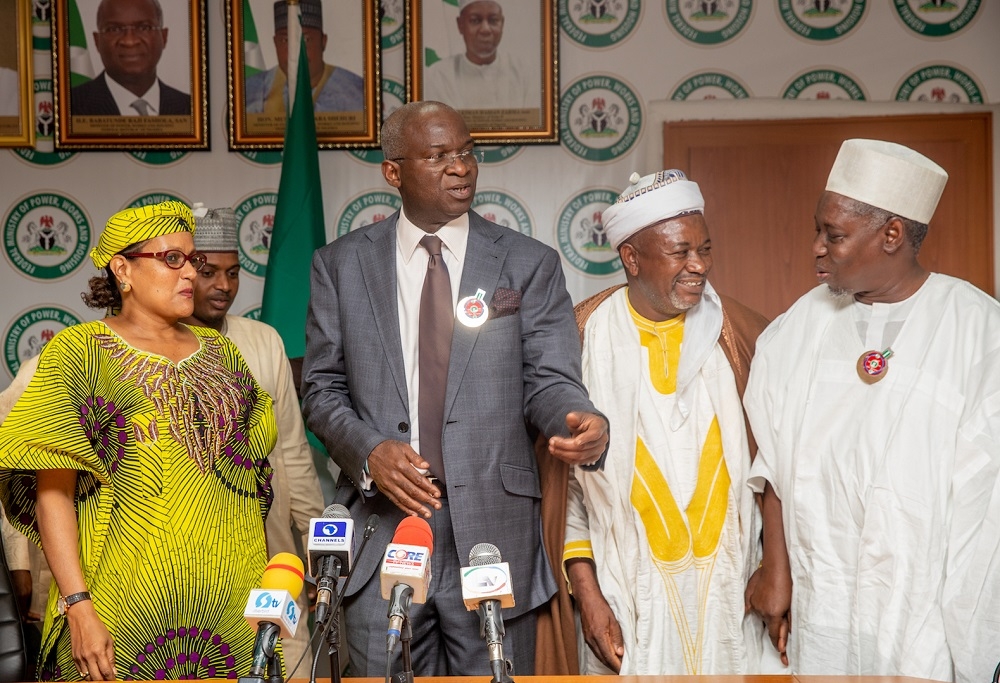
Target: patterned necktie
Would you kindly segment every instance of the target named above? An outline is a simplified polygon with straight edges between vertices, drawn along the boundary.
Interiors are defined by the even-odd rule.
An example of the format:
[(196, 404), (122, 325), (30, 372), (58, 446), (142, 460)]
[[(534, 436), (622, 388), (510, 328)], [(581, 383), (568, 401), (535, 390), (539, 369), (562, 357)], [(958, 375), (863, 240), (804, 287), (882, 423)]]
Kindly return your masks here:
[(441, 253), (442, 240), (434, 235), (425, 235), (419, 243), (429, 254), (427, 268), (420, 303), (418, 356), (419, 378), (419, 399), (418, 406), (420, 454), (430, 465), (431, 474), (445, 483), (442, 449), (442, 436), (444, 420), (444, 406), (454, 320), (449, 273)]
[(149, 104), (145, 100), (140, 98), (133, 102), (130, 106), (138, 112), (140, 116), (149, 116)]

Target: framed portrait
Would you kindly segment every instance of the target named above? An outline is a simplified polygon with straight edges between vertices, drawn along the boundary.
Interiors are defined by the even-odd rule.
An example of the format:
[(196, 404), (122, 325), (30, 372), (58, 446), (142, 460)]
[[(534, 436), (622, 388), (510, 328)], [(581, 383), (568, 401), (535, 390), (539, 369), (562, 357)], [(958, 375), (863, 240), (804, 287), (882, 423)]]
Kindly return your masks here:
[(56, 112), (56, 147), (84, 149), (209, 149), (205, 10), (206, 0), (108, 0), (102, 5), (100, 0), (56, 0), (53, 15), (54, 100)]
[(35, 138), (34, 113), (34, 92), (31, 17), (31, 0), (15, 0), (0, 3), (0, 78), (0, 147), (34, 146)]
[[(309, 61), (318, 142), (321, 148), (373, 148), (378, 146), (381, 100), (379, 3), (375, 0), (333, 3), (328, 0), (299, 0), (306, 50), (304, 55)], [(226, 20), (229, 27), (228, 62), (230, 149), (253, 149), (282, 148), (284, 139), (288, 96), (286, 72), (288, 55), (287, 6), (283, 0), (226, 0)]]
[(461, 112), (474, 138), (481, 143), (502, 144), (558, 143), (558, 27), (555, 21), (557, 0), (458, 0), (454, 2), (411, 0), (407, 5), (407, 101), (439, 100)]

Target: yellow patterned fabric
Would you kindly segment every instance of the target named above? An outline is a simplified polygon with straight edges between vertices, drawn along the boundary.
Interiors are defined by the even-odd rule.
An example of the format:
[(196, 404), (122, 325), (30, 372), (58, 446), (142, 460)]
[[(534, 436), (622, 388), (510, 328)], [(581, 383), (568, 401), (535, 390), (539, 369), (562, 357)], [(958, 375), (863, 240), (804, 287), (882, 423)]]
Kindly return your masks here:
[(170, 200), (156, 204), (123, 210), (112, 216), (108, 221), (97, 244), (91, 252), (91, 258), (97, 268), (102, 269), (108, 265), (113, 256), (128, 247), (163, 235), (181, 232), (195, 232), (195, 224), (191, 209), (182, 202)]
[[(249, 591), (257, 586), (266, 564), (264, 521), (271, 499), (269, 454), (277, 435), (270, 397), (257, 385), (235, 347), (213, 329), (193, 327), (201, 349), (179, 363), (132, 348), (101, 321), (64, 329), (45, 346), (35, 377), (0, 428), (0, 500), (12, 523), (37, 543), (36, 469), (77, 469), (76, 497), (81, 565), (95, 608), (114, 639), (118, 677), (141, 679), (226, 678), (245, 673), (250, 667), (255, 635), (242, 616)], [(80, 679), (72, 659), (69, 628), (55, 610), (57, 591), (54, 583), (46, 609), (39, 677), (60, 680)]]

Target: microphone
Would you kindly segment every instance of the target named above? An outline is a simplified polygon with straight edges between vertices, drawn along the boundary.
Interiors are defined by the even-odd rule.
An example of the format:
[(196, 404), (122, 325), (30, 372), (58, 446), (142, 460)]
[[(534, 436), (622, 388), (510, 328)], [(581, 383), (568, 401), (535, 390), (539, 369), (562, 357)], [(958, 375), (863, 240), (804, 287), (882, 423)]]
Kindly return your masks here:
[(321, 518), (312, 518), (309, 525), (310, 531), (307, 546), (310, 574), (317, 577), (317, 598), (315, 614), (315, 625), (322, 626), (329, 617), (331, 604), (337, 579), (349, 572), (352, 565), (354, 522), (346, 508), (339, 504), (332, 504), (325, 509)]
[(300, 613), (296, 600), (302, 589), (304, 579), (302, 562), (296, 555), (289, 553), (278, 553), (269, 561), (261, 580), (261, 588), (251, 590), (244, 613), (247, 623), (257, 631), (252, 662), (248, 675), (239, 679), (241, 683), (262, 683), (266, 672), (269, 677), (275, 673), (280, 677), (280, 663), (275, 656), (275, 649), (278, 637), (293, 637), (299, 624)]
[(493, 683), (498, 683), (510, 680), (507, 673), (511, 666), (503, 657), (502, 640), (505, 633), (501, 608), (515, 606), (508, 562), (502, 562), (500, 553), (496, 546), (488, 543), (480, 543), (473, 547), (469, 556), (469, 567), (461, 568), (461, 577), (463, 600), (468, 610), (477, 610), (480, 616), (481, 634), (488, 646), (491, 669), (494, 675)]
[(433, 550), (433, 534), (427, 522), (420, 517), (406, 517), (398, 525), (391, 543), (387, 546), (380, 573), (382, 598), (389, 600), (387, 640), (387, 652), (391, 654), (400, 638), (400, 631), (404, 622), (408, 617), (410, 607), (412, 603), (422, 604), (426, 602), (427, 591), (431, 580), (430, 558)]

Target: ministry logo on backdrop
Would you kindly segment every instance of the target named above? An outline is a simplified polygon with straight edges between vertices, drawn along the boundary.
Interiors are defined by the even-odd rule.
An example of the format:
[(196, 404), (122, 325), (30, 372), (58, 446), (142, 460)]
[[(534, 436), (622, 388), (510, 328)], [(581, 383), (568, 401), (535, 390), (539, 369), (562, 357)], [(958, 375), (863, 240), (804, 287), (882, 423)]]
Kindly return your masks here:
[(519, 232), (528, 236), (532, 236), (533, 232), (531, 216), (526, 209), (523, 202), (507, 192), (487, 189), (488, 190), (478, 190), (471, 207), (483, 217), (492, 222)]
[(865, 92), (855, 79), (842, 71), (827, 68), (810, 70), (794, 77), (784, 90), (782, 97), (786, 99), (832, 100), (866, 100)]
[(262, 306), (256, 306), (247, 310), (241, 314), (241, 317), (257, 321), (261, 320), (262, 310)]
[(985, 99), (982, 89), (973, 76), (958, 68), (943, 64), (936, 64), (919, 68), (904, 78), (898, 87), (895, 100), (959, 103), (983, 103)]
[(732, 75), (719, 72), (703, 72), (687, 76), (672, 92), (669, 99), (677, 101), (688, 100), (745, 99), (750, 97), (747, 87)]
[(381, 33), (381, 50), (387, 50), (401, 44), (405, 38), (404, 29), (404, 0), (380, 0), (380, 7), (382, 14), (380, 23)]
[(274, 222), (277, 198), (277, 192), (260, 192), (251, 195), (240, 201), (234, 210), (238, 222), (239, 250), (239, 259), (242, 270), (247, 274), (261, 278), (265, 277)]
[(839, 39), (851, 32), (860, 24), (866, 9), (866, 0), (778, 0), (778, 12), (785, 25), (795, 34), (812, 41), (827, 41)]
[(15, 148), (13, 152), (16, 156), (34, 165), (51, 166), (63, 163), (74, 156), (75, 152), (69, 151), (55, 151), (54, 138), (54, 105), (52, 95), (52, 80), (47, 78), (34, 80), (36, 144), (34, 148), (26, 147)]
[(949, 37), (962, 30), (972, 22), (980, 8), (983, 0), (892, 0), (892, 5), (905, 26), (921, 36), (932, 38)]
[(356, 229), (384, 220), (401, 208), (402, 202), (398, 195), (384, 191), (369, 191), (361, 194), (349, 201), (341, 212), (336, 225), (336, 237), (341, 237)]
[(557, 242), (559, 251), (571, 266), (585, 275), (601, 277), (611, 275), (621, 270), (623, 266), (616, 250), (611, 246), (601, 219), (602, 212), (617, 199), (618, 193), (614, 190), (592, 188), (573, 197), (561, 210), (557, 223)]
[(730, 41), (740, 34), (750, 21), (753, 11), (753, 0), (666, 0), (665, 8), (668, 23), (685, 39), (700, 45), (716, 45)]
[(132, 158), (146, 165), (159, 167), (170, 166), (180, 161), (186, 157), (188, 153), (184, 151), (148, 151), (136, 150), (128, 153)]
[(81, 322), (73, 312), (58, 306), (50, 305), (27, 310), (15, 317), (4, 333), (4, 362), (12, 378), (15, 375), (23, 362), (39, 354), (46, 343), (54, 337), (61, 330)]
[(624, 40), (633, 32), (639, 21), (642, 9), (641, 0), (559, 0), (558, 6), (560, 26), (565, 35), (580, 45), (592, 48), (602, 48), (612, 46)]
[(4, 220), (4, 251), (11, 264), (25, 275), (40, 280), (57, 280), (67, 277), (82, 264), (90, 246), (91, 231), (89, 218), (73, 199), (54, 193), (39, 193), (24, 197), (16, 202)]
[(631, 150), (640, 135), (643, 116), (640, 101), (635, 93), (635, 89), (616, 77), (608, 75), (594, 75), (581, 78), (568, 86), (563, 93), (560, 103), (560, 136), (562, 144), (575, 155), (587, 161), (602, 162), (615, 160)]

